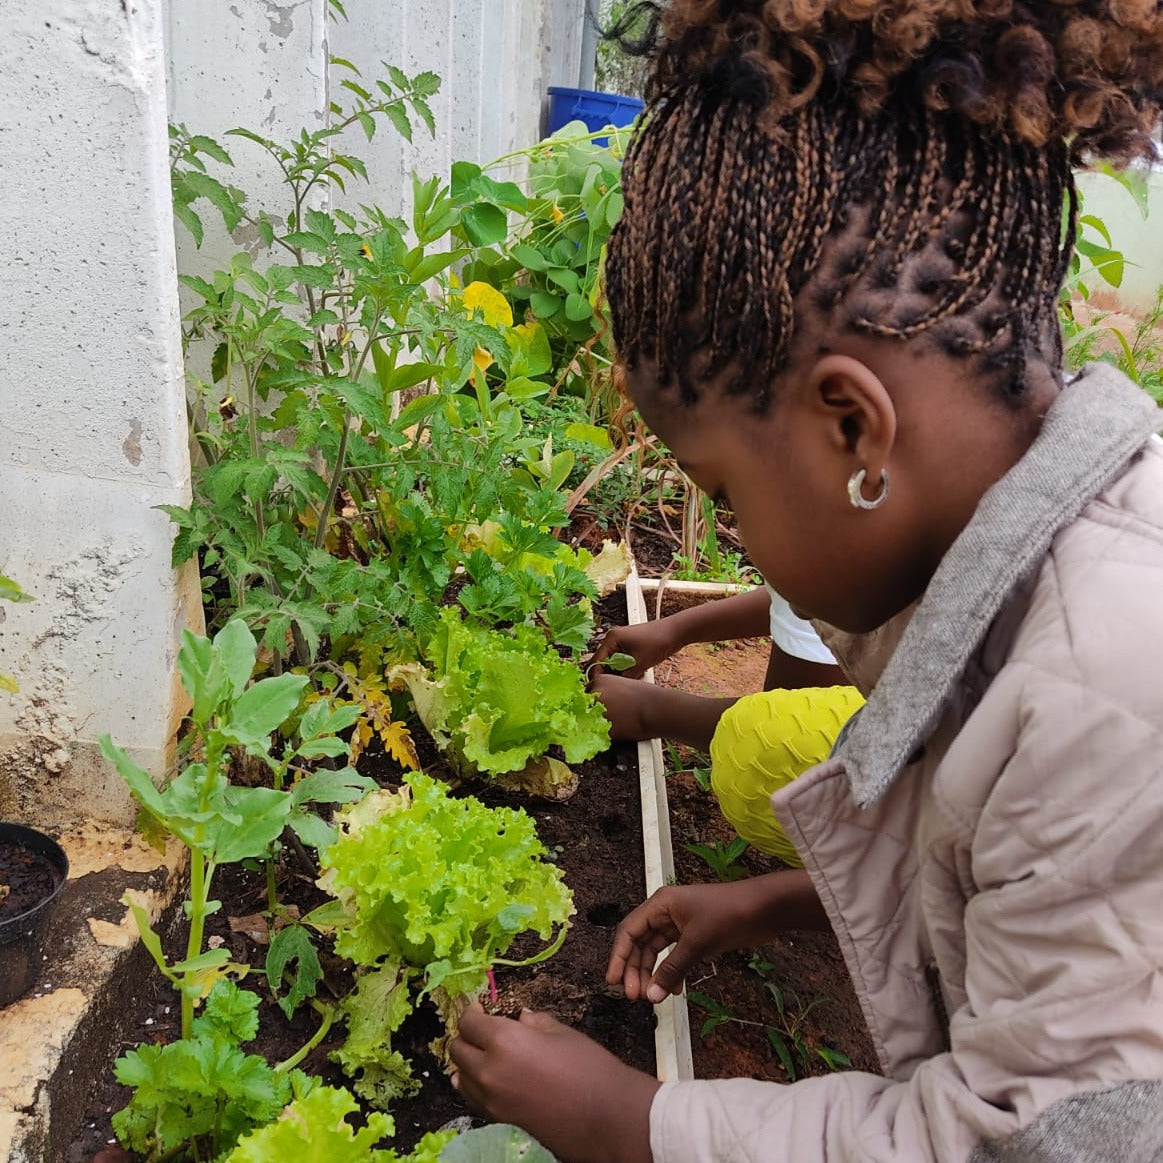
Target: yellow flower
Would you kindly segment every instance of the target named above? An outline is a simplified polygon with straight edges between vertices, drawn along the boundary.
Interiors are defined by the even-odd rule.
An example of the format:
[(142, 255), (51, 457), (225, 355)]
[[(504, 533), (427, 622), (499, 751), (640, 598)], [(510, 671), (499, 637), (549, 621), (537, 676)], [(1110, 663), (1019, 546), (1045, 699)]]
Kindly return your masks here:
[(552, 211), (552, 216), (555, 223), (560, 224), (564, 219), (565, 215), (555, 201)]
[(481, 372), (485, 372), (495, 362), (492, 356), (485, 348), (478, 346), (475, 351), (473, 358), (473, 362)]
[(480, 311), (487, 325), (494, 327), (512, 326), (514, 321), (511, 307), (505, 296), (488, 284), (480, 281), (475, 281), (466, 287), (463, 294), (463, 302), (467, 312)]

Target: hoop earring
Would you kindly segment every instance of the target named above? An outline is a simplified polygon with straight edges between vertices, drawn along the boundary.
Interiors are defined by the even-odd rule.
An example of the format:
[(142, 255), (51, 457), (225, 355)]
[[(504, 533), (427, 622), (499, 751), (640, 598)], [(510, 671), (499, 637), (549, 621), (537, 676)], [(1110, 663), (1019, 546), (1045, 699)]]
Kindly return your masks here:
[(862, 468), (853, 474), (849, 479), (847, 487), (849, 500), (853, 507), (862, 510), (875, 510), (883, 505), (889, 495), (889, 482), (886, 470), (882, 470), (880, 477), (880, 491), (874, 499), (870, 500), (864, 496), (862, 490), (866, 477), (866, 470)]

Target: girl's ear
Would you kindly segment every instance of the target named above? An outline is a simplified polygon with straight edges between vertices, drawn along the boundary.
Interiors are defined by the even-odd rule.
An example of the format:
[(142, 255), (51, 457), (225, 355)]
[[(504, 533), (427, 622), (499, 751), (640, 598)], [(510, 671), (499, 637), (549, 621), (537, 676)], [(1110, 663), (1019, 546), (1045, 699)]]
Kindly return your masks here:
[(806, 405), (824, 425), (824, 438), (828, 446), (838, 455), (844, 458), (850, 473), (864, 468), (868, 480), (876, 482), (887, 467), (895, 443), (897, 428), (897, 413), (890, 394), (878, 376), (863, 362), (846, 355), (829, 354), (820, 358), (811, 369), (805, 381)]

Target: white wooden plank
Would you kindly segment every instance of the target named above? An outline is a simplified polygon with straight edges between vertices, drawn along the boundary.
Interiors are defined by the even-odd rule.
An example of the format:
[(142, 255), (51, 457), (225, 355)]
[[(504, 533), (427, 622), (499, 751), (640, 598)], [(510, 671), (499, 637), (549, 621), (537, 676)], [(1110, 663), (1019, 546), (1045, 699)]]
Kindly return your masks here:
[[(674, 864), (661, 744), (658, 739), (638, 743), (638, 752), (644, 847), (646, 889), (648, 896), (674, 879)], [(688, 1011), (685, 993), (670, 997), (656, 1007), (656, 1074), (661, 1081), (689, 1080), (694, 1077)], [(625, 583), (629, 624), (634, 625), (647, 621), (646, 607), (637, 573), (634, 569)], [(653, 671), (648, 671), (643, 681), (654, 682)]]

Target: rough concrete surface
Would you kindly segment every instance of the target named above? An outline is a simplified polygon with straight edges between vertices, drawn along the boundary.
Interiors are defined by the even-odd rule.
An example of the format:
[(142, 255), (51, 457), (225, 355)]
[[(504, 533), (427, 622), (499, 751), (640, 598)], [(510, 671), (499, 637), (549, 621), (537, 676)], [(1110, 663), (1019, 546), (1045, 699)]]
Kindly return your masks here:
[(123, 896), (131, 892), (136, 901), (147, 905), (156, 923), (165, 924), (184, 875), (184, 849), (174, 843), (161, 854), (132, 832), (88, 821), (58, 837), (70, 860), (70, 875), (44, 937), (44, 970), (30, 994), (0, 1012), (0, 1158), (12, 1163), (43, 1163), (63, 1159), (82, 1119), (90, 1092), (126, 1039), (125, 1025), (135, 1011), (135, 1002), (156, 969), (139, 940)]

